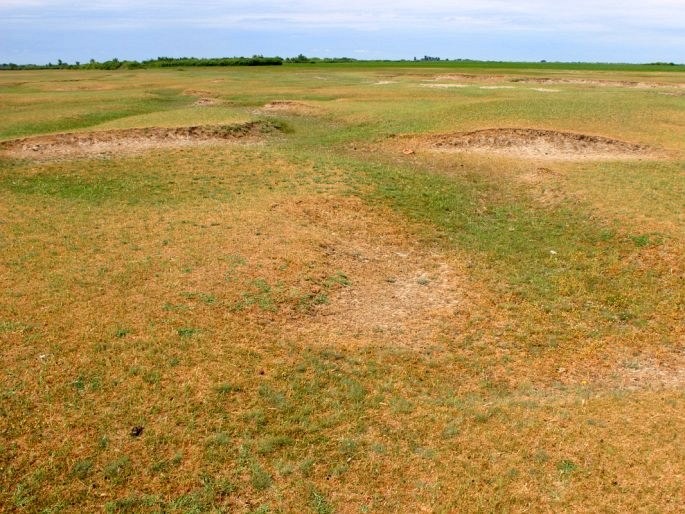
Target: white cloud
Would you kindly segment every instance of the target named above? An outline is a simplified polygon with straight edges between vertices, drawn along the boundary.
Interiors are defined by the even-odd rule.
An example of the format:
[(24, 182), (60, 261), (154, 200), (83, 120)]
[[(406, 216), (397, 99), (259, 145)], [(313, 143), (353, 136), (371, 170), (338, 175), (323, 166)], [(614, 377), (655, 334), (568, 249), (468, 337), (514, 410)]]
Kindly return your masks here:
[(332, 27), (362, 30), (401, 30), (426, 29), (447, 31), (454, 30), (470, 32), (492, 30), (542, 32), (616, 33), (628, 30), (655, 32), (662, 30), (685, 30), (685, 0), (575, 0), (564, 2), (556, 0), (412, 0), (295, 0), (288, 2), (269, 0), (208, 0), (199, 4), (176, 0), (107, 0), (95, 2), (55, 0), (0, 0), (0, 15), (8, 22), (33, 25), (54, 23), (55, 18), (68, 25), (96, 28), (152, 25), (157, 26), (192, 26), (276, 29), (323, 29)]
[(295, 55), (299, 52), (316, 54), (348, 55), (363, 47), (371, 57), (403, 57), (418, 52), (440, 55), (495, 59), (515, 59), (618, 60), (637, 61), (664, 60), (685, 61), (685, 0), (278, 0), (99, 0), (0, 0), (0, 18), (3, 22), (0, 38), (0, 61), (20, 57), (23, 62), (60, 58), (83, 59), (91, 55), (149, 56), (170, 54), (224, 55), (260, 53)]

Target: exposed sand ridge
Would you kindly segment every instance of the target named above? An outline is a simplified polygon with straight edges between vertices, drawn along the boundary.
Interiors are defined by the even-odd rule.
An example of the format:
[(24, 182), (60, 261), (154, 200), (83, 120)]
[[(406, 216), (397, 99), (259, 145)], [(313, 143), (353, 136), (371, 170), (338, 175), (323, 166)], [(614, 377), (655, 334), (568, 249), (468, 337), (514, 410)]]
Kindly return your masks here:
[(209, 125), (165, 128), (161, 127), (134, 128), (130, 129), (54, 134), (24, 138), (0, 142), (0, 154), (23, 158), (55, 158), (79, 155), (105, 155), (114, 152), (132, 152), (154, 148), (188, 146), (221, 141), (256, 140), (265, 135), (281, 130), (276, 124), (261, 121), (227, 125)]
[(515, 83), (551, 85), (560, 85), (564, 84), (575, 85), (584, 85), (602, 87), (618, 87), (642, 89), (670, 88), (675, 89), (685, 89), (685, 83), (679, 82), (668, 83), (666, 82), (653, 82), (622, 80), (590, 79), (591, 78), (537, 77), (511, 76), (501, 75), (482, 75), (455, 73), (443, 74), (432, 77), (431, 81), (440, 81), (451, 80), (466, 81), (478, 83), (487, 82), (506, 82)]
[(509, 81), (518, 83), (549, 84), (566, 84), (587, 85), (603, 87), (622, 87), (642, 89), (665, 88), (685, 88), (685, 84), (681, 83), (659, 83), (631, 81), (622, 81), (595, 79), (571, 78), (546, 78), (521, 77), (519, 78), (510, 78)]
[(497, 128), (467, 132), (433, 136), (428, 147), (441, 151), (470, 151), (508, 155), (518, 157), (528, 157), (569, 160), (616, 159), (645, 157), (651, 153), (649, 148), (644, 145), (630, 143), (601, 136), (549, 130), (518, 128)]

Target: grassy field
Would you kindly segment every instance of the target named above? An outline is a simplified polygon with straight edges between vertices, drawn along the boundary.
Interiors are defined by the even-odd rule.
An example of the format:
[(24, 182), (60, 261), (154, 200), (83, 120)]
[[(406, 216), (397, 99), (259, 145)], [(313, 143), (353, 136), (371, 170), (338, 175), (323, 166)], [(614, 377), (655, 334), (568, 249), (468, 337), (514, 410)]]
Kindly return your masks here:
[[(0, 510), (10, 512), (681, 512), (685, 496), (685, 73), (666, 69), (496, 66), (463, 69), (430, 65), (292, 65), (270, 68), (103, 71), (7, 71), (0, 73), (0, 141), (67, 132), (269, 122), (282, 129), (257, 141), (206, 142), (141, 150), (126, 145), (101, 155), (21, 156), (0, 153)], [(438, 152), (429, 144), (434, 136), (493, 128), (530, 128), (606, 137), (651, 149), (642, 158), (563, 159), (514, 153)]]

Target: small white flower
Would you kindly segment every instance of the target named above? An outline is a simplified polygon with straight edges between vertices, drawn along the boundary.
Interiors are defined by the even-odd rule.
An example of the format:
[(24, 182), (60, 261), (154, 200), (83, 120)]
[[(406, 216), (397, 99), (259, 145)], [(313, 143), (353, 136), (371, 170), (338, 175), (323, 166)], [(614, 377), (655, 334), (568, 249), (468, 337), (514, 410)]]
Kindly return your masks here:
[(557, 252), (554, 250), (550, 250), (550, 254), (553, 255), (557, 255)]

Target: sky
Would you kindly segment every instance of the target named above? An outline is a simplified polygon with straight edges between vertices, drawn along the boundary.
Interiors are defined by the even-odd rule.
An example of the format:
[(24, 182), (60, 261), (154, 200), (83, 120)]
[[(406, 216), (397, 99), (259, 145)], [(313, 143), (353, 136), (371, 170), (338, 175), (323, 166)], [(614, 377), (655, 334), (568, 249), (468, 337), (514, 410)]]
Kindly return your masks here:
[(488, 60), (622, 62), (685, 62), (685, 0), (315, 0), (208, 0), (200, 2), (172, 0), (107, 0), (101, 1), (31, 0), (0, 0), (0, 62), (45, 64), (59, 60), (70, 62), (117, 58), (139, 60), (161, 56), (185, 56), (204, 57), (265, 55), (286, 57), (301, 54), (323, 57), (347, 56), (362, 59), (410, 59), (427, 55), (450, 59), (463, 58)]

